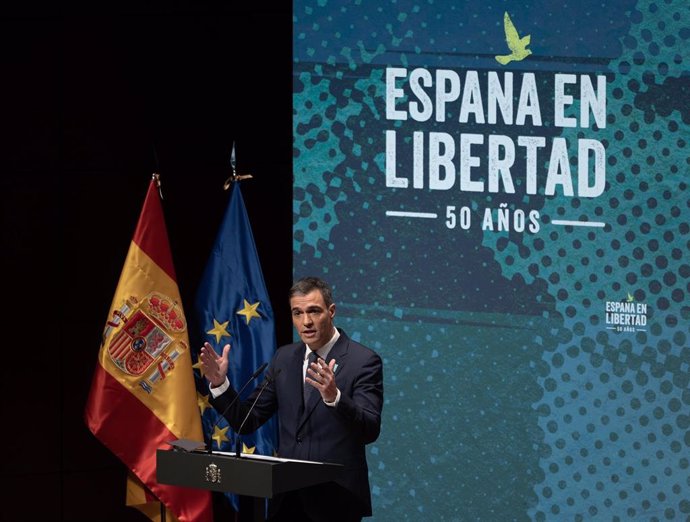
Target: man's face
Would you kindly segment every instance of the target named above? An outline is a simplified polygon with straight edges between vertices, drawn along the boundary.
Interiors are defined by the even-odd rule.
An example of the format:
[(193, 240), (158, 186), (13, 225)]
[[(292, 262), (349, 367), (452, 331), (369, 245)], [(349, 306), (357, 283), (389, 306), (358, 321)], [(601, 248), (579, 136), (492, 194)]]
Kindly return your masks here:
[(335, 303), (327, 308), (320, 290), (315, 290), (305, 295), (299, 295), (293, 296), (290, 300), (290, 304), (293, 324), (297, 332), (304, 343), (308, 344), (311, 349), (317, 350), (327, 343), (333, 335), (333, 320), (335, 313)]

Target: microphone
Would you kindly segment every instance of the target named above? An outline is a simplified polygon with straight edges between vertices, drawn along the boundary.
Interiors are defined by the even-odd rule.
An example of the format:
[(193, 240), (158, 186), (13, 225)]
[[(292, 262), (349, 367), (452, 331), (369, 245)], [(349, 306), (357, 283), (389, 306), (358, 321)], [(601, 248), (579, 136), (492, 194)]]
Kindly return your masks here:
[[(214, 423), (210, 432), (212, 434), (215, 429), (218, 425), (220, 419), (225, 417), (225, 415), (235, 403), (239, 399), (240, 395), (252, 381), (258, 377), (266, 368), (268, 366), (268, 362), (265, 362), (256, 370), (254, 372), (244, 384), (233, 399), (223, 411)], [(211, 438), (209, 442), (208, 449), (208, 454), (212, 454), (212, 445), (213, 439)]]
[(236, 436), (235, 453), (236, 458), (240, 458), (240, 454), (241, 442), (240, 434), (242, 429), (249, 417), (262, 393), (269, 384), (275, 381), (275, 379), (279, 374), (281, 372), (281, 368), (278, 368), (273, 377), (267, 375), (265, 380), (262, 385), (260, 390), (246, 414), (239, 428), (236, 432)]

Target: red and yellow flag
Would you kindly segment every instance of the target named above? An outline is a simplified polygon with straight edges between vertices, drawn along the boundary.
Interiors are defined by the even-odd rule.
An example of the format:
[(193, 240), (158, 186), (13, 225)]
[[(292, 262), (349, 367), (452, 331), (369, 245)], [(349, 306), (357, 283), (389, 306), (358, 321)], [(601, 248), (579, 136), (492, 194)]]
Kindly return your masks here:
[(158, 178), (155, 174), (150, 185), (117, 287), (103, 334), (102, 342), (85, 412), (86, 423), (94, 435), (117, 456), (131, 471), (127, 487), (129, 502), (153, 519), (152, 514), (159, 513), (158, 499), (180, 521), (211, 521), (213, 517), (210, 491), (159, 484), (156, 479), (156, 450), (169, 448), (166, 442), (178, 439), (203, 440), (190, 354), (187, 325), (176, 280), (162, 208), (158, 193)]

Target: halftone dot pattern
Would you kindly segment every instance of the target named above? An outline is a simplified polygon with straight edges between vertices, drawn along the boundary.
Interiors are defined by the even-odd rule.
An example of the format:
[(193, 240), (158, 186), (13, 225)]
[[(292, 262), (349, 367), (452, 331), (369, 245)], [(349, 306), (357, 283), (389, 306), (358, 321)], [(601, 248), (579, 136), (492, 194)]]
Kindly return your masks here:
[[(402, 209), (422, 208), (429, 197), (425, 192), (384, 190), (383, 130), (401, 129), (401, 149), (411, 141), (400, 122), (385, 121), (383, 63), (414, 67), (496, 68), (486, 57), (499, 49), (491, 38), (510, 2), (433, 3), (392, 1), (384, 5), (322, 1), (296, 7), (295, 58), (295, 274), (319, 273), (332, 282), (339, 303), (338, 322), (351, 335), (378, 350), (384, 356), (386, 391), (383, 437), (368, 449), (376, 520), (508, 520), (681, 519), (688, 516), (688, 359), (687, 262), (687, 196), (681, 177), (687, 172), (686, 131), (687, 10), (670, 1), (632, 9), (632, 1), (608, 6), (521, 6), (518, 20), (533, 29), (532, 44), (557, 46), (565, 38), (577, 56), (621, 56), (610, 66), (607, 129), (566, 132), (551, 127), (538, 133), (564, 136), (572, 143), (582, 136), (603, 140), (608, 154), (606, 195), (594, 200), (513, 195), (433, 194), (440, 207), (470, 201), (474, 212), (505, 202), (512, 208), (539, 208), (543, 218), (540, 234), (484, 234), (476, 227), (464, 234), (449, 233), (425, 222), (387, 222), (372, 211), (394, 202)], [(605, 301), (624, 299), (629, 291), (637, 302), (649, 304), (649, 329), (637, 334), (607, 332), (603, 324)], [(614, 221), (603, 231), (551, 227), (550, 220), (574, 217)], [(554, 80), (547, 63), (536, 79), (544, 88)], [(603, 46), (602, 26), (624, 35)], [(437, 45), (459, 54), (423, 53)], [(654, 77), (639, 68), (653, 62)], [(399, 169), (411, 163), (401, 150)], [(348, 34), (365, 33), (353, 46)], [(424, 130), (446, 130), (429, 124)], [(349, 16), (349, 25), (335, 22)], [(513, 133), (496, 126), (495, 133)]]
[[(601, 198), (546, 199), (542, 211), (546, 218), (543, 234), (515, 243), (487, 236), (485, 243), (495, 244), (507, 277), (520, 273), (546, 280), (567, 327), (575, 333), (573, 340), (544, 355), (551, 368), (550, 376), (542, 381), (551, 415), (541, 418), (551, 456), (541, 461), (546, 478), (534, 489), (541, 500), (530, 513), (538, 521), (560, 516), (570, 519), (645, 517), (660, 520), (688, 517), (688, 482), (690, 371), (688, 286), (689, 214), (688, 184), (690, 103), (690, 71), (687, 54), (690, 18), (687, 2), (649, 2), (630, 13), (631, 27), (623, 42), (624, 54), (610, 65), (607, 127), (594, 132), (607, 148), (607, 187)], [(605, 301), (623, 301), (628, 294), (649, 307), (646, 332), (607, 332), (604, 322)], [(555, 218), (607, 222), (605, 229), (548, 226)], [(567, 136), (572, 142), (595, 131), (571, 130)], [(570, 116), (579, 115), (579, 105), (574, 104)], [(519, 253), (525, 247), (533, 254), (526, 258)]]
[[(293, 247), (295, 252), (300, 252), (302, 243), (315, 248), (320, 237), (329, 237), (331, 229), (339, 222), (334, 207), (336, 202), (346, 197), (347, 192), (341, 190), (339, 179), (333, 176), (333, 167), (344, 160), (343, 152), (339, 149), (337, 136), (332, 129), (336, 114), (335, 107), (335, 100), (328, 90), (326, 81), (312, 82), (308, 75), (303, 74), (293, 85), (293, 116), (295, 121), (293, 166), (296, 179), (300, 180), (300, 184), (295, 184), (293, 199), (295, 219), (293, 230)], [(315, 104), (326, 109), (315, 114), (314, 108)], [(301, 114), (312, 115), (306, 122), (300, 118)], [(308, 150), (309, 154), (299, 153)]]

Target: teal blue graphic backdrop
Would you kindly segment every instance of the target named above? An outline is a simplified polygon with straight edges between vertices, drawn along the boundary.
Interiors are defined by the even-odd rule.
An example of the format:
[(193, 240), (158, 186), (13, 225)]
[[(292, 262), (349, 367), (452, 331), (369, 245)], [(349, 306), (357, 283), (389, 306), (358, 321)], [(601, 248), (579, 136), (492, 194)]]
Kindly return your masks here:
[(690, 11), (686, 1), (545, 2), (297, 0), (294, 4), (294, 275), (317, 274), (332, 282), (337, 300), (337, 325), (384, 356), (385, 396), (382, 437), (368, 448), (375, 520), (687, 520), (690, 516), (690, 269), (688, 173), (690, 166)]

